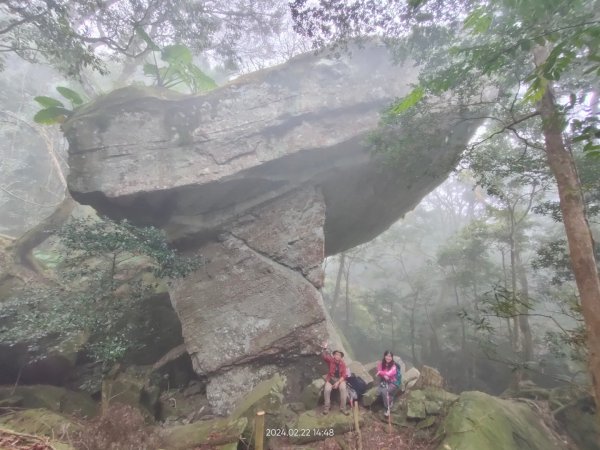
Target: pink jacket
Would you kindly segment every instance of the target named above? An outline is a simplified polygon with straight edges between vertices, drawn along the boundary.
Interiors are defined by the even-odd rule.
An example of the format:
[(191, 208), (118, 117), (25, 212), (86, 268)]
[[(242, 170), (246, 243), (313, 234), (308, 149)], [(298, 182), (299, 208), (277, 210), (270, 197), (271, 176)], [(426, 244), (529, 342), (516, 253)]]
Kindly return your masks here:
[(397, 373), (396, 366), (395, 364), (392, 364), (392, 367), (388, 370), (386, 370), (382, 369), (382, 364), (380, 360), (377, 365), (377, 375), (379, 376), (386, 381), (395, 382)]

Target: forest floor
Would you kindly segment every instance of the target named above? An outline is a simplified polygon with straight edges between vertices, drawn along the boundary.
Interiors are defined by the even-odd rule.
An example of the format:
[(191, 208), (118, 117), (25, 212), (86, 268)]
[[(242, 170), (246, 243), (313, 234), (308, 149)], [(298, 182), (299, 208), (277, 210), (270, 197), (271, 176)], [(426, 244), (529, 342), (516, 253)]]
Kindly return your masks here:
[[(387, 422), (383, 421), (383, 416), (361, 408), (361, 413), (364, 423), (361, 427), (361, 438), (362, 448), (358, 444), (358, 433), (353, 431), (337, 436), (303, 445), (291, 444), (285, 439), (272, 439), (269, 443), (267, 449), (272, 450), (358, 450), (364, 450), (434, 450), (439, 442), (421, 437), (417, 435), (414, 428), (392, 426), (390, 431)], [(200, 450), (209, 450), (200, 446)]]

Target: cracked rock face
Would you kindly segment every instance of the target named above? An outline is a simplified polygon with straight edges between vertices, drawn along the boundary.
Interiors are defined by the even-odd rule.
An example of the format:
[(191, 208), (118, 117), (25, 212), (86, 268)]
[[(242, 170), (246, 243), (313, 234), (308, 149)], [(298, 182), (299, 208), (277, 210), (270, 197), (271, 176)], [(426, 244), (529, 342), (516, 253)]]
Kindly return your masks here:
[[(314, 357), (319, 346), (330, 334), (319, 289), (323, 282), (322, 262), (324, 251), (324, 200), (318, 189), (306, 188), (288, 194), (265, 206), (254, 209), (226, 228), (221, 234), (218, 241), (207, 244), (199, 250), (205, 262), (203, 267), (184, 279), (176, 282), (170, 293), (172, 302), (180, 318), (184, 339), (196, 372), (210, 378), (208, 393), (215, 409), (225, 414), (251, 386), (274, 374), (277, 366), (286, 367), (292, 364), (309, 381), (320, 364)], [(233, 386), (239, 385), (235, 381), (249, 373), (243, 392)], [(300, 369), (296, 363), (304, 357), (312, 357), (310, 364)], [(262, 366), (261, 370), (247, 368)]]

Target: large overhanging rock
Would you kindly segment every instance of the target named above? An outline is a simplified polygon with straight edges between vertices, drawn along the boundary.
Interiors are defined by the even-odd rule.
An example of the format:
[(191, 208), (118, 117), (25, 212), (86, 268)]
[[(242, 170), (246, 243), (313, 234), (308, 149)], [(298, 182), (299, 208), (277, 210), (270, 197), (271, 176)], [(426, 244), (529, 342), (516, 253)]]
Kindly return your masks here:
[[(371, 44), (339, 59), (325, 55), (305, 54), (286, 64), (251, 74), (207, 94), (187, 97), (170, 92), (136, 88), (118, 90), (81, 109), (63, 126), (69, 142), (69, 188), (74, 198), (112, 217), (125, 217), (142, 224), (153, 224), (164, 228), (173, 241), (187, 240), (194, 242), (217, 235), (222, 226), (252, 208), (304, 185), (321, 185), (327, 207), (325, 229), (327, 254), (333, 254), (370, 240), (388, 227), (445, 178), (473, 131), (474, 122), (462, 122), (460, 117), (432, 125), (442, 145), (438, 148), (419, 148), (420, 142), (414, 142), (415, 149), (430, 153), (417, 171), (402, 165), (385, 170), (372, 158), (365, 137), (376, 128), (382, 110), (396, 98), (407, 94), (417, 80), (418, 71), (409, 63), (399, 66), (393, 64), (386, 48), (381, 45)], [(445, 112), (447, 118), (459, 112), (458, 107)]]
[(324, 371), (315, 356), (320, 341), (327, 338), (340, 348), (321, 298), (323, 258), (372, 239), (409, 210), (447, 176), (478, 123), (464, 119), (462, 108), (440, 100), (439, 120), (429, 125), (430, 139), (420, 139), (403, 149), (404, 163), (386, 166), (372, 156), (366, 137), (376, 128), (382, 108), (409, 92), (419, 73), (412, 65), (394, 66), (385, 47), (372, 43), (338, 59), (323, 55), (304, 54), (284, 65), (251, 74), (202, 96), (183, 96), (166, 91), (132, 88), (116, 91), (81, 109), (63, 126), (69, 142), (69, 188), (74, 198), (109, 216), (162, 227), (177, 246), (202, 255), (206, 265), (171, 288), (171, 300), (180, 319), (185, 343), (197, 372), (209, 378), (208, 397), (218, 412), (229, 412), (241, 394), (276, 372), (286, 372), (289, 389), (299, 394), (303, 385), (315, 379), (315, 372)]

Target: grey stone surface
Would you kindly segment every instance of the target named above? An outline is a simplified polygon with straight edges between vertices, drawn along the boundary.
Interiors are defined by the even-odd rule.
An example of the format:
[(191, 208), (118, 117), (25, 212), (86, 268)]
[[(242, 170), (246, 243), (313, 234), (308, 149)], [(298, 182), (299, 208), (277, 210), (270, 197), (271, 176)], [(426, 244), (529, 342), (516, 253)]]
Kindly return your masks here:
[(248, 75), (206, 94), (187, 97), (169, 92), (138, 88), (128, 88), (114, 92), (80, 109), (63, 127), (69, 142), (69, 188), (74, 198), (112, 217), (126, 217), (136, 222), (164, 227), (173, 241), (192, 242), (218, 234), (223, 226), (253, 208), (302, 186), (317, 185), (321, 187), (327, 204), (325, 229), (327, 254), (333, 254), (372, 239), (418, 203), (421, 198), (442, 181), (455, 164), (457, 157), (479, 122), (463, 122), (457, 105), (450, 106), (432, 128), (437, 141), (426, 145), (417, 141), (409, 151), (421, 156), (416, 167), (384, 167), (373, 158), (366, 137), (378, 124), (381, 111), (395, 99), (409, 93), (419, 73), (410, 61), (394, 66), (386, 47), (372, 43), (337, 59), (325, 53), (302, 55), (285, 64)]

